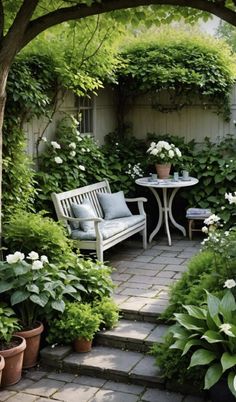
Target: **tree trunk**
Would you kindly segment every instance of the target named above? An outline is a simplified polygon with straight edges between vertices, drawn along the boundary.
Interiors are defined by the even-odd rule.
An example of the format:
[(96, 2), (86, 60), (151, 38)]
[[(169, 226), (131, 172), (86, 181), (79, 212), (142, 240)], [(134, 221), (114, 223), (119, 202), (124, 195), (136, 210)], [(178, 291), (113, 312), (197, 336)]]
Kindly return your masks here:
[(3, 124), (5, 107), (6, 99), (6, 87), (10, 64), (10, 62), (8, 66), (7, 64), (3, 65), (3, 63), (0, 63), (0, 245), (1, 247), (2, 237), (2, 148), (3, 128)]

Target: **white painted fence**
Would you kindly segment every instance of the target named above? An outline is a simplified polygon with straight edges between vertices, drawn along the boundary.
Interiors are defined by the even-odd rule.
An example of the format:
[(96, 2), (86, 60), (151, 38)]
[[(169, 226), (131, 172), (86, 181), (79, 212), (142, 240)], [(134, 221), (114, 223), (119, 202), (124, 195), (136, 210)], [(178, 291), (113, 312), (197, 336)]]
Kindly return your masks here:
[[(131, 125), (134, 135), (138, 138), (145, 138), (148, 132), (154, 132), (158, 134), (163, 134), (168, 133), (183, 137), (188, 141), (194, 138), (197, 142), (201, 142), (207, 135), (212, 141), (217, 141), (229, 133), (236, 136), (236, 124), (233, 123), (236, 121), (236, 85), (232, 91), (231, 102), (231, 117), (229, 122), (225, 122), (220, 114), (219, 116), (214, 110), (204, 109), (198, 104), (187, 106), (178, 111), (163, 113), (153, 108), (151, 100), (148, 95), (136, 98), (133, 104), (128, 108), (126, 116), (126, 122)], [(102, 144), (104, 140), (104, 136), (115, 129), (117, 125), (116, 118), (116, 91), (108, 88), (98, 91), (98, 96), (94, 97), (93, 120), (93, 133), (95, 138)], [(48, 126), (48, 119), (33, 120), (25, 124), (24, 128), (27, 136), (28, 144), (27, 150), (30, 155), (34, 156), (36, 150), (35, 146), (37, 139), (45, 129), (44, 135), (50, 140), (54, 138), (56, 134), (56, 127), (57, 123), (65, 113), (74, 114), (78, 113), (75, 104), (73, 93), (67, 92), (63, 102), (60, 101), (60, 110), (54, 115), (53, 120)], [(169, 107), (165, 104), (166, 100), (163, 96), (163, 106)], [(41, 144), (40, 150), (43, 148)]]

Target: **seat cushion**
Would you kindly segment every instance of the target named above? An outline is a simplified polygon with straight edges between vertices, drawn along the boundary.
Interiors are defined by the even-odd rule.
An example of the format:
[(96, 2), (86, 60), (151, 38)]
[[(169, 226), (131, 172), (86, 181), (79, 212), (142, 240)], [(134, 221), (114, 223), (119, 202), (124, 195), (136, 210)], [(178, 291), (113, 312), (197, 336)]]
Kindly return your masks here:
[[(90, 201), (89, 200), (85, 198), (82, 204), (77, 204), (73, 203), (72, 202), (71, 207), (74, 217), (79, 218), (97, 218), (97, 216)], [(94, 222), (90, 221), (86, 221), (88, 222), (73, 223), (73, 221), (71, 225), (72, 229), (80, 229), (83, 231), (87, 232), (93, 230), (94, 230)]]
[[(103, 240), (105, 240), (141, 222), (145, 220), (144, 219), (143, 215), (132, 215), (131, 217), (127, 217), (116, 219), (111, 220), (109, 221), (105, 220), (98, 225), (100, 225), (99, 227), (102, 234)], [(96, 240), (96, 236), (94, 228), (93, 230), (85, 231), (87, 232), (80, 230), (72, 230), (71, 237), (75, 240)]]
[(104, 219), (107, 220), (115, 219), (119, 218), (132, 216), (132, 214), (127, 205), (125, 201), (125, 199), (123, 191), (120, 191), (116, 193), (98, 193), (97, 195), (101, 206), (104, 213)]
[(203, 220), (207, 218), (211, 215), (211, 211), (210, 209), (196, 208), (189, 208), (186, 213), (186, 217), (189, 219)]

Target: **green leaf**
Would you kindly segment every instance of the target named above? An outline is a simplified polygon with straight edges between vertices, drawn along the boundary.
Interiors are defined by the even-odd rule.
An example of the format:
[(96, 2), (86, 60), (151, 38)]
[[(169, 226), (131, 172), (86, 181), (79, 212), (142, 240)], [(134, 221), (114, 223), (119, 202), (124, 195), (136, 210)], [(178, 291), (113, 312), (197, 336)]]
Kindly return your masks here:
[(189, 316), (188, 314), (175, 313), (174, 316), (175, 314), (176, 319), (180, 325), (181, 324), (184, 327), (189, 330), (193, 330), (202, 331), (203, 329), (203, 327), (201, 327), (202, 322), (199, 322), (199, 320)]
[(42, 307), (45, 307), (48, 302), (48, 296), (44, 293), (40, 293), (40, 295), (39, 296), (34, 294), (30, 296), (30, 300), (34, 303)]
[(51, 304), (51, 305), (53, 308), (54, 309), (63, 313), (65, 308), (65, 304), (63, 300), (59, 300), (57, 301), (53, 301)]
[(13, 285), (14, 284), (6, 281), (1, 281), (0, 284), (0, 293), (2, 293), (11, 289), (12, 289)]
[(205, 375), (205, 382), (204, 389), (210, 389), (214, 384), (218, 382), (222, 375), (222, 368), (220, 363), (217, 363), (209, 367)]
[(206, 317), (206, 310), (202, 308), (190, 305), (186, 306), (182, 306), (186, 309), (190, 316), (191, 316), (198, 319), (205, 319)]
[(174, 342), (176, 343), (173, 343), (170, 347), (170, 349), (178, 349), (183, 350), (185, 346), (187, 339), (179, 339)]
[(39, 294), (39, 290), (38, 286), (37, 286), (34, 284), (29, 284), (31, 285), (27, 285), (26, 287), (28, 291), (34, 293)]
[(235, 397), (236, 399), (236, 373), (234, 372), (230, 372), (228, 376), (228, 386), (230, 390)]
[(236, 353), (235, 355), (231, 355), (227, 352), (223, 353), (223, 354), (221, 358), (221, 362), (223, 370), (224, 373), (227, 369), (228, 369), (236, 366)]
[(222, 324), (221, 323), (218, 316), (219, 311), (220, 301), (217, 297), (207, 292), (207, 301), (208, 309), (210, 316), (214, 322), (218, 325)]
[(224, 339), (219, 332), (213, 331), (214, 330), (209, 330), (207, 331), (206, 331), (202, 337), (202, 338), (207, 340), (207, 342), (212, 343), (223, 342), (224, 340)]
[(235, 299), (233, 295), (230, 291), (227, 291), (222, 299), (220, 303), (220, 311), (221, 311), (223, 315), (225, 320), (227, 320), (226, 317), (231, 316), (231, 312), (236, 310), (236, 304)]
[(186, 354), (192, 346), (195, 346), (200, 345), (200, 346), (204, 343), (199, 340), (193, 339), (189, 341), (185, 344), (185, 346), (183, 350), (182, 356)]
[(30, 294), (28, 291), (23, 291), (19, 290), (15, 292), (11, 295), (11, 302), (12, 306), (13, 306), (22, 302), (29, 298)]
[(204, 365), (208, 364), (214, 360), (215, 360), (216, 356), (212, 351), (207, 350), (203, 349), (198, 349), (200, 350), (195, 351), (191, 358), (191, 361), (189, 367), (191, 367), (200, 365)]

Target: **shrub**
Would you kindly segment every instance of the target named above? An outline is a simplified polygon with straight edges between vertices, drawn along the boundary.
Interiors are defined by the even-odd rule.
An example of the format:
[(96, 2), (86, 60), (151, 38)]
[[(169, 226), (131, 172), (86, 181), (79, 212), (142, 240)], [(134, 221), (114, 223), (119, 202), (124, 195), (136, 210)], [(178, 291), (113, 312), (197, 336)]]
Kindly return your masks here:
[(119, 309), (113, 299), (106, 297), (99, 301), (95, 301), (94, 305), (93, 303), (93, 308), (94, 312), (98, 313), (102, 318), (102, 327), (106, 329), (110, 329), (114, 327), (118, 322), (119, 318)]
[(27, 254), (33, 250), (41, 255), (46, 254), (51, 262), (65, 263), (70, 258), (73, 256), (72, 251), (71, 242), (66, 236), (66, 232), (60, 223), (55, 222), (53, 219), (44, 216), (43, 212), (36, 214), (18, 210), (13, 214), (5, 225), (3, 230), (5, 243), (9, 252), (13, 252), (19, 250), (24, 253)]

